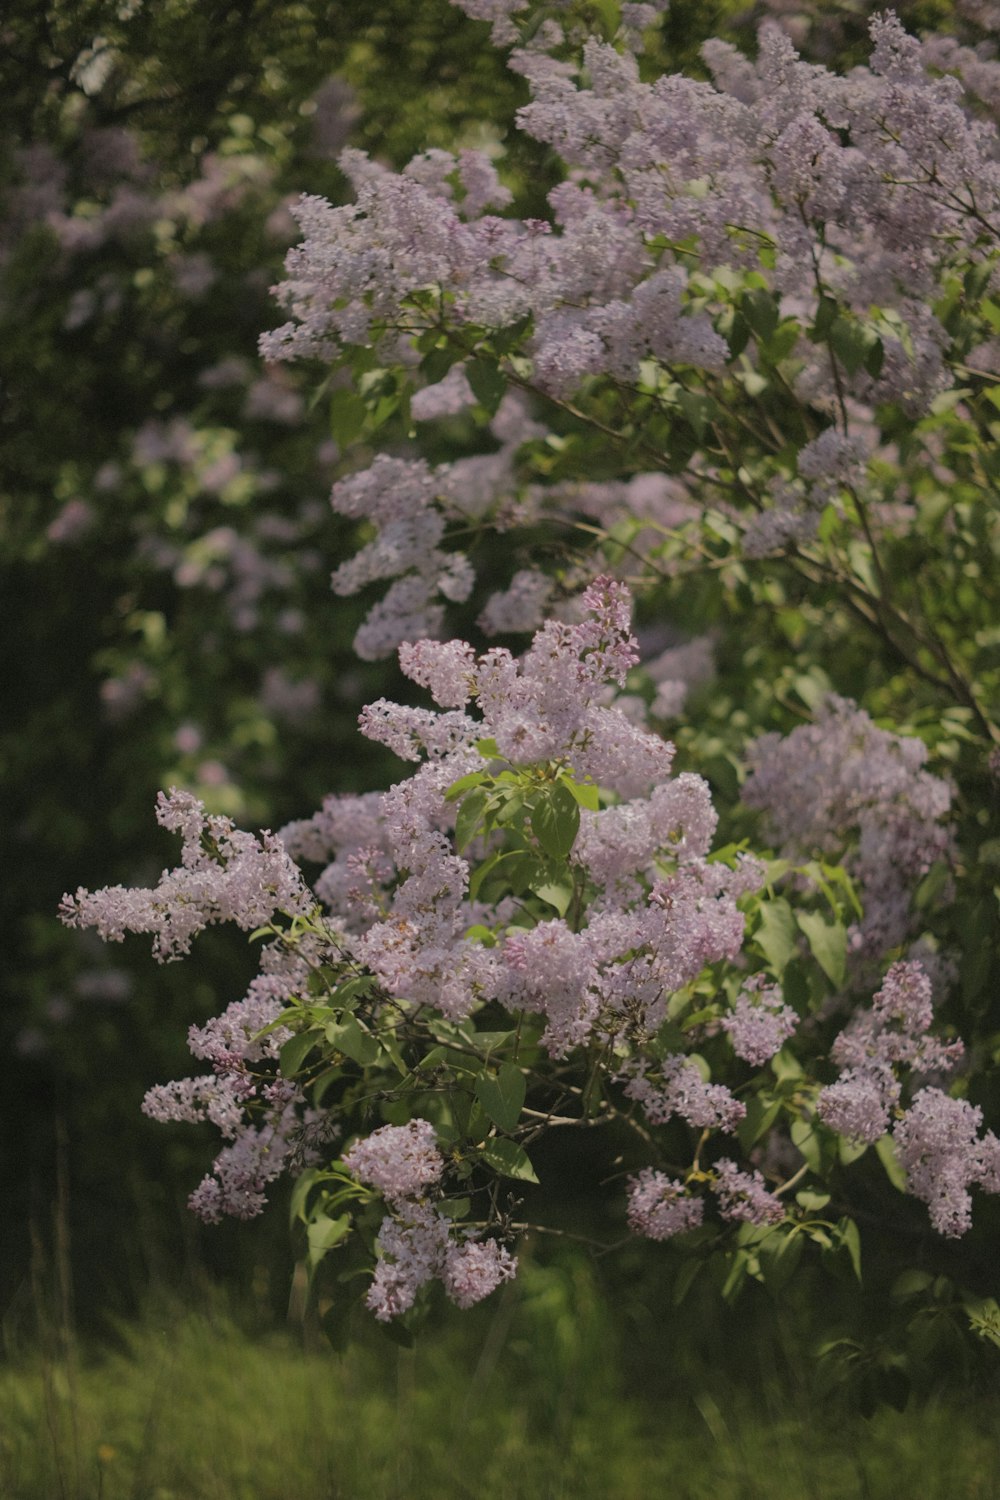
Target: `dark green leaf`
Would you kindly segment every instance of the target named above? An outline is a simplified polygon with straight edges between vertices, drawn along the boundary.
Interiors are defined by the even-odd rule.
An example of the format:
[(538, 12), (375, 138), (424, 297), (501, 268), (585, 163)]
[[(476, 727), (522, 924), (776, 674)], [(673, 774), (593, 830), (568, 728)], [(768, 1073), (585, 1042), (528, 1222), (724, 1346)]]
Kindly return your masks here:
[(842, 1248), (846, 1250), (856, 1277), (860, 1284), (862, 1280), (860, 1232), (855, 1221), (847, 1216), (839, 1220), (837, 1227)]
[(777, 327), (779, 312), (777, 303), (773, 295), (762, 287), (745, 293), (741, 300), (740, 311), (758, 338), (765, 340), (769, 339)]
[(475, 837), (480, 830), (489, 793), (484, 788), (479, 787), (470, 792), (462, 802), (457, 815), (455, 833), (455, 843), (457, 851), (462, 852)]
[(806, 938), (812, 953), (823, 972), (836, 988), (841, 989), (846, 981), (847, 937), (846, 928), (839, 922), (828, 923), (817, 913), (799, 913), (796, 917), (797, 924)]
[(477, 400), (490, 415), (494, 415), (507, 388), (507, 379), (495, 360), (479, 357), (469, 361), (465, 370), (468, 382)]
[(475, 1088), (476, 1096), (490, 1119), (499, 1129), (509, 1132), (515, 1129), (519, 1120), (526, 1093), (526, 1083), (522, 1071), (515, 1063), (503, 1062), (498, 1072), (484, 1071), (477, 1078)]
[(744, 1151), (748, 1151), (767, 1131), (774, 1122), (783, 1106), (780, 1100), (772, 1100), (763, 1094), (758, 1094), (747, 1101), (746, 1114), (737, 1129), (738, 1138)]
[(376, 1039), (364, 1030), (353, 1016), (348, 1016), (344, 1021), (329, 1024), (325, 1032), (327, 1041), (340, 1052), (363, 1067), (375, 1062), (379, 1054), (379, 1045)]
[(305, 1031), (296, 1034), (283, 1044), (279, 1053), (279, 1070), (284, 1078), (292, 1078), (300, 1071), (306, 1058), (320, 1039), (320, 1034), (315, 1031)]
[(905, 1192), (907, 1188), (907, 1176), (899, 1161), (894, 1142), (889, 1135), (885, 1135), (875, 1142), (875, 1151), (891, 1184), (901, 1192)]
[(341, 1241), (349, 1231), (351, 1226), (351, 1214), (344, 1214), (334, 1219), (321, 1215), (307, 1225), (308, 1254), (310, 1265), (314, 1268), (332, 1247)]
[(789, 961), (797, 951), (798, 941), (794, 916), (789, 903), (781, 897), (767, 902), (761, 907), (759, 924), (754, 934), (754, 941), (776, 975), (780, 977)]
[(431, 349), (422, 360), (419, 367), (426, 380), (428, 386), (432, 386), (440, 382), (463, 356), (463, 351), (451, 345)]
[(491, 1138), (482, 1147), (482, 1158), (495, 1170), (503, 1175), (519, 1180), (537, 1183), (538, 1179), (526, 1152), (513, 1140), (506, 1138)]
[(531, 815), (531, 828), (543, 850), (553, 858), (563, 860), (571, 851), (579, 829), (580, 819), (580, 808), (572, 793), (560, 782), (545, 790), (536, 802)]
[(367, 413), (366, 405), (362, 398), (350, 389), (342, 388), (332, 394), (330, 402), (330, 428), (333, 439), (342, 448), (349, 446), (359, 435), (364, 425)]

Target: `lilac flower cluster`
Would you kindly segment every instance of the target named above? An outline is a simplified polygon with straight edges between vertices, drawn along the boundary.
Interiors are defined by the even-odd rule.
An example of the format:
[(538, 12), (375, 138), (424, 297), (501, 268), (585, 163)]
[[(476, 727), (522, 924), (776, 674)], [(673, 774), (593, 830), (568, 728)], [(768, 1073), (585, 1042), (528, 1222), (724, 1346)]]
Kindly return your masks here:
[(517, 1259), (495, 1240), (479, 1240), (466, 1236), (454, 1237), (451, 1221), (426, 1204), (408, 1200), (397, 1205), (393, 1214), (384, 1219), (376, 1240), (379, 1257), (365, 1303), (379, 1321), (386, 1322), (410, 1309), (420, 1288), (435, 1278), (440, 1278), (449, 1297), (458, 1307), (465, 1309), (486, 1297), (498, 1286), (516, 1275)]
[(247, 932), (270, 922), (277, 912), (306, 913), (314, 902), (280, 840), (267, 831), (257, 837), (238, 831), (227, 817), (206, 816), (203, 804), (188, 792), (175, 789), (158, 797), (157, 819), (163, 827), (183, 835), (182, 867), (164, 873), (155, 889), (131, 889), (118, 886), (90, 892), (81, 887), (74, 896), (65, 895), (59, 909), (62, 920), (71, 927), (94, 927), (105, 941), (122, 941), (126, 932), (153, 934), (153, 954), (163, 962), (189, 953), (192, 938), (212, 924), (231, 921)]
[(387, 1321), (411, 1308), (420, 1288), (434, 1278), (440, 1278), (450, 1299), (461, 1308), (468, 1308), (516, 1274), (517, 1260), (495, 1240), (482, 1240), (462, 1230), (425, 1200), (426, 1190), (436, 1185), (445, 1171), (445, 1162), (438, 1149), (433, 1127), (427, 1120), (415, 1119), (403, 1126), (383, 1126), (365, 1139), (359, 1140), (341, 1157), (345, 1167), (384, 1196), (392, 1212), (383, 1220), (376, 1242), (380, 1255), (366, 1301), (378, 1320)]
[(729, 1158), (722, 1158), (715, 1164), (712, 1191), (719, 1197), (719, 1212), (725, 1220), (755, 1224), (773, 1224), (784, 1218), (784, 1208), (779, 1199), (767, 1189), (759, 1171), (748, 1173), (739, 1170)]
[(797, 1028), (798, 1018), (794, 1010), (784, 1002), (779, 988), (754, 979), (745, 984), (735, 1003), (733, 1011), (722, 1019), (722, 1027), (729, 1034), (735, 1055), (756, 1066), (761, 1066), (772, 1058)]
[[(654, 1240), (666, 1240), (700, 1225), (703, 1221), (705, 1199), (690, 1191), (691, 1187), (652, 1168), (645, 1168), (630, 1179), (627, 1212), (628, 1223), (633, 1232)], [(714, 1167), (710, 1176), (710, 1189), (719, 1199), (719, 1211), (723, 1220), (761, 1225), (778, 1223), (784, 1216), (784, 1209), (779, 1199), (767, 1189), (759, 1172), (748, 1173), (739, 1170), (729, 1158), (722, 1158)]]
[(645, 1168), (632, 1179), (629, 1188), (627, 1215), (630, 1228), (636, 1233), (655, 1240), (664, 1240), (696, 1227), (702, 1222), (704, 1209), (702, 1198), (688, 1195), (683, 1184), (651, 1168)]
[(917, 1072), (944, 1072), (954, 1067), (964, 1050), (961, 1042), (945, 1043), (928, 1034), (933, 1018), (930, 983), (918, 961), (896, 963), (890, 968), (870, 1010), (856, 1014), (832, 1045), (831, 1057), (843, 1070), (837, 1082), (821, 1090), (816, 1104), (822, 1120), (847, 1138), (870, 1143), (888, 1131), (891, 1111), (900, 1103), (901, 1085), (895, 1069), (904, 1065)]
[(373, 1187), (392, 1204), (407, 1198), (421, 1196), (425, 1188), (439, 1180), (444, 1170), (445, 1163), (438, 1149), (433, 1126), (427, 1120), (415, 1119), (403, 1126), (384, 1126), (365, 1139), (358, 1140), (342, 1157), (345, 1166), (364, 1182)]
[(981, 1138), (976, 1134), (982, 1122), (982, 1110), (965, 1099), (952, 1098), (935, 1087), (921, 1090), (894, 1129), (894, 1140), (910, 1191), (928, 1205), (932, 1225), (943, 1235), (957, 1237), (965, 1233), (971, 1225), (971, 1199), (968, 1188), (976, 1183), (989, 1193), (1000, 1192), (1000, 1140), (989, 1130)]
[(952, 804), (950, 784), (926, 771), (927, 749), (920, 740), (879, 730), (864, 711), (843, 698), (829, 696), (811, 725), (799, 727), (783, 738), (771, 733), (760, 737), (749, 748), (751, 772), (742, 792), (746, 803), (767, 813), (767, 829), (787, 858), (842, 857), (858, 888), (866, 915), (850, 931), (851, 946), (860, 960), (873, 960), (901, 945), (912, 931), (911, 900), (916, 884), (935, 862), (953, 863), (955, 836), (944, 821)]
[(210, 1064), (212, 1076), (183, 1079), (149, 1089), (142, 1110), (153, 1120), (194, 1122), (205, 1120), (217, 1126), (228, 1142), (190, 1201), (191, 1208), (210, 1223), (223, 1216), (254, 1217), (265, 1207), (267, 1185), (285, 1172), (316, 1164), (340, 1131), (334, 1116), (308, 1107), (299, 1085), (260, 1069), (260, 1063), (276, 1062), (282, 1046), (293, 1033), (276, 1022), (292, 1000), (307, 991), (310, 977), (317, 967), (338, 957), (337, 949), (311, 934), (292, 948), (278, 939), (262, 948), (261, 971), (251, 982), (246, 996), (203, 1025), (189, 1028), (189, 1046), (193, 1056)]

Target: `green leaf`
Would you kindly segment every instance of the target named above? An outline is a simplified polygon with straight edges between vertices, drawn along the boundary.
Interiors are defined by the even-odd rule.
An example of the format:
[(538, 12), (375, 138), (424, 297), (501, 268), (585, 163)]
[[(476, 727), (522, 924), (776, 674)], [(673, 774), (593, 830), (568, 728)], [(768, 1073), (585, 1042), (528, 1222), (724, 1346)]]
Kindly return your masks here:
[(480, 830), (488, 797), (487, 791), (482, 786), (469, 793), (462, 802), (456, 819), (455, 838), (456, 849), (461, 853), (471, 842)]
[(371, 991), (376, 982), (372, 975), (361, 975), (346, 981), (335, 989), (334, 998), (339, 1008), (351, 1010), (358, 1000)]
[(561, 860), (566, 858), (571, 851), (579, 829), (580, 819), (580, 809), (576, 800), (564, 784), (558, 783), (541, 794), (531, 813), (531, 828), (543, 850), (553, 858)]
[(884, 363), (885, 351), (883, 341), (878, 337), (867, 351), (863, 361), (865, 370), (873, 379), (877, 379), (880, 374)]
[(368, 1066), (376, 1061), (380, 1050), (377, 1040), (363, 1029), (353, 1016), (348, 1016), (344, 1021), (330, 1023), (326, 1028), (325, 1033), (327, 1041), (340, 1052), (362, 1066)]
[(527, 1182), (537, 1183), (538, 1179), (529, 1158), (523, 1148), (509, 1138), (490, 1138), (482, 1147), (481, 1154), (484, 1161), (502, 1175)]
[(780, 976), (797, 950), (797, 936), (794, 915), (788, 902), (782, 898), (775, 898), (761, 906), (759, 924), (754, 934), (754, 941), (776, 975)]
[(741, 300), (740, 311), (758, 338), (765, 340), (769, 339), (777, 327), (779, 313), (777, 302), (771, 293), (762, 288), (745, 293)]
[(451, 785), (445, 793), (445, 801), (449, 802), (457, 800), (473, 788), (481, 786), (486, 778), (486, 772), (474, 772), (460, 778)]
[(837, 1145), (837, 1153), (838, 1159), (842, 1165), (848, 1166), (865, 1155), (868, 1149), (868, 1143), (862, 1140), (840, 1136)]
[(672, 1302), (675, 1307), (679, 1307), (684, 1301), (691, 1287), (705, 1264), (704, 1259), (692, 1257), (682, 1265), (676, 1276), (672, 1292)]
[(419, 368), (429, 387), (440, 382), (463, 356), (463, 351), (451, 345), (431, 349), (420, 362)]
[(844, 925), (838, 922), (828, 923), (817, 913), (798, 913), (796, 917), (797, 924), (805, 936), (814, 957), (826, 976), (837, 989), (842, 989), (846, 981), (847, 935)]
[(279, 1071), (284, 1078), (292, 1078), (300, 1071), (305, 1059), (320, 1039), (319, 1032), (308, 1030), (296, 1034), (283, 1044), (279, 1053)]
[(469, 385), (478, 401), (490, 415), (494, 415), (507, 389), (507, 378), (495, 360), (479, 357), (469, 361), (465, 368)]
[(822, 1172), (823, 1166), (822, 1142), (813, 1121), (799, 1118), (792, 1121), (790, 1129), (791, 1140), (813, 1171)]
[(746, 348), (751, 332), (750, 326), (741, 313), (735, 311), (728, 325), (728, 332), (719, 329), (728, 344), (730, 357), (735, 359)]
[(891, 1184), (901, 1192), (907, 1192), (907, 1176), (899, 1161), (894, 1141), (888, 1134), (883, 1136), (875, 1142), (874, 1149), (882, 1165)]
[(346, 1236), (351, 1226), (351, 1215), (347, 1213), (332, 1219), (324, 1215), (318, 1217), (307, 1226), (308, 1255), (310, 1266), (314, 1268), (330, 1250)]
[(544, 867), (538, 856), (529, 850), (515, 850), (501, 855), (493, 861), (487, 861), (475, 871), (470, 881), (470, 897), (493, 901), (508, 891), (519, 896), (544, 873)]
[(305, 1209), (306, 1201), (310, 1192), (321, 1176), (320, 1169), (310, 1168), (301, 1174), (296, 1181), (292, 1190), (290, 1202), (290, 1221), (293, 1225), (298, 1220), (305, 1222)]
[(318, 1109), (322, 1108), (324, 1101), (332, 1088), (344, 1075), (341, 1066), (334, 1066), (327, 1069), (316, 1078), (312, 1086), (312, 1099), (314, 1108)]
[(808, 1189), (803, 1189), (796, 1193), (796, 1202), (809, 1213), (816, 1213), (823, 1209), (830, 1201), (831, 1194)]
[(833, 321), (829, 334), (829, 345), (849, 375), (855, 375), (862, 367), (874, 346), (875, 337), (870, 329), (844, 316), (839, 316)]
[(575, 887), (572, 881), (543, 881), (531, 884), (529, 889), (554, 908), (560, 917), (564, 917), (569, 909), (574, 897)]
[(805, 1236), (800, 1233), (774, 1233), (758, 1246), (758, 1258), (764, 1283), (771, 1295), (780, 1295), (792, 1277), (801, 1259), (805, 1244)]
[(815, 321), (809, 332), (810, 339), (814, 342), (819, 342), (825, 340), (830, 332), (838, 311), (838, 305), (836, 300), (824, 294), (820, 297)]
[(682, 391), (678, 394), (677, 401), (699, 444), (703, 441), (709, 422), (716, 413), (715, 403), (708, 397), (691, 392)]
[(454, 1199), (446, 1199), (437, 1204), (437, 1211), (445, 1217), (453, 1221), (462, 1219), (467, 1216), (471, 1208), (471, 1200), (468, 1196)]
[(343, 388), (333, 392), (330, 401), (330, 432), (335, 442), (342, 448), (349, 446), (359, 435), (363, 428), (367, 413), (366, 404), (360, 396), (350, 389)]
[(501, 1130), (509, 1132), (515, 1129), (519, 1120), (526, 1093), (526, 1083), (524, 1075), (517, 1065), (509, 1061), (503, 1063), (498, 1072), (484, 1071), (478, 1075), (475, 1086), (476, 1096), (491, 1121)]
[(560, 784), (566, 787), (581, 807), (594, 812), (599, 811), (599, 789), (596, 784), (590, 782), (580, 783), (566, 776)]
[(904, 1301), (925, 1294), (933, 1283), (934, 1277), (932, 1273), (914, 1268), (910, 1268), (901, 1273), (893, 1283), (890, 1292), (890, 1296), (893, 1301)]
[(838, 1221), (837, 1229), (839, 1234), (841, 1247), (847, 1251), (856, 1277), (860, 1284), (862, 1280), (861, 1253), (860, 1233), (856, 1222), (847, 1216)]
[(774, 1122), (782, 1108), (782, 1100), (771, 1100), (766, 1095), (758, 1094), (747, 1101), (745, 1117), (737, 1128), (737, 1136), (744, 1151), (748, 1151), (767, 1131)]
[(600, 22), (603, 39), (610, 43), (616, 35), (621, 25), (621, 7), (617, 0), (591, 0)]

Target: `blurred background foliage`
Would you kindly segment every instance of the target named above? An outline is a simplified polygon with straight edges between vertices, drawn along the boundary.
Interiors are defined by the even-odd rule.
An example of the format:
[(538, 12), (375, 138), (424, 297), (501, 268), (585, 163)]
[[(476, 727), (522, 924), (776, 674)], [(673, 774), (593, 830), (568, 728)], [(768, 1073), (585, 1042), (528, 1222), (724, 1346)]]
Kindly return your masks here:
[[(150, 1284), (218, 1275), (277, 1313), (286, 1306), (292, 1261), (281, 1204), (256, 1225), (203, 1229), (183, 1205), (209, 1160), (208, 1138), (147, 1123), (138, 1106), (149, 1085), (188, 1072), (185, 1031), (241, 994), (253, 967), (240, 935), (213, 932), (200, 940), (198, 965), (154, 967), (141, 940), (109, 950), (59, 926), (58, 898), (80, 884), (147, 883), (175, 856), (151, 816), (158, 788), (182, 784), (245, 825), (274, 827), (315, 810), (325, 793), (385, 786), (399, 763), (356, 738), (356, 712), (371, 697), (408, 693), (392, 667), (359, 663), (350, 648), (363, 606), (331, 595), (328, 574), (347, 552), (348, 531), (325, 502), (339, 463), (322, 404), (297, 373), (266, 374), (256, 355), (257, 334), (277, 320), (268, 293), (297, 234), (287, 206), (303, 190), (343, 201), (349, 191), (335, 156), (348, 142), (397, 167), (420, 149), (511, 142), (507, 173), (521, 212), (542, 204), (556, 166), (539, 145), (511, 133), (524, 88), (476, 25), (443, 0), (305, 0), (9, 1), (0, 18), (0, 609), (3, 631), (0, 815), (4, 832), (2, 1041), (13, 1064), (0, 1127), (0, 1187), (6, 1208), (0, 1254), (0, 1308), (17, 1328), (34, 1301), (30, 1265), (63, 1264), (76, 1316), (91, 1325), (136, 1309)], [(775, 14), (808, 57), (845, 67), (865, 56), (868, 4), (844, 0), (807, 6), (674, 0), (657, 41), (662, 67), (704, 75), (697, 49), (714, 34), (752, 51), (758, 22)], [(725, 660), (711, 710), (719, 731), (716, 785), (724, 784), (732, 733), (762, 722), (765, 707), (727, 697)], [(637, 1304), (656, 1298), (656, 1255), (646, 1247), (607, 1273)], [(869, 1323), (892, 1362), (892, 1312), (844, 1289), (843, 1327)], [(966, 21), (944, 0), (897, 6), (906, 25), (960, 32)], [(589, 1165), (560, 1160), (567, 1205), (585, 1196)], [(788, 640), (761, 638), (758, 679), (769, 683)], [(683, 1315), (699, 1328), (714, 1304), (705, 1297)], [(651, 1329), (679, 1315), (660, 1307)], [(740, 1325), (750, 1339), (758, 1310)]]

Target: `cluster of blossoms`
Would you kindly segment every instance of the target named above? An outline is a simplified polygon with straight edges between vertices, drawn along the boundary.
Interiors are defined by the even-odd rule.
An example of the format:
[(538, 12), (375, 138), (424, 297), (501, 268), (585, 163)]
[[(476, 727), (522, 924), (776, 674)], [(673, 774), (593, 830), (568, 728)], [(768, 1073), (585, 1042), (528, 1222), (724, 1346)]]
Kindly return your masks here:
[[(655, 1240), (666, 1240), (697, 1227), (703, 1222), (704, 1198), (693, 1194), (691, 1187), (652, 1168), (646, 1168), (631, 1180), (629, 1191), (627, 1215), (630, 1228), (636, 1233)], [(784, 1209), (779, 1198), (767, 1189), (760, 1173), (741, 1171), (729, 1158), (721, 1158), (709, 1175), (709, 1189), (718, 1199), (720, 1217), (725, 1221), (762, 1225), (779, 1223), (784, 1217)]]
[(928, 1033), (933, 1020), (931, 984), (918, 961), (896, 963), (890, 968), (870, 1010), (856, 1014), (834, 1042), (829, 1056), (843, 1070), (838, 1081), (822, 1090), (817, 1103), (820, 1116), (848, 1139), (871, 1142), (883, 1135), (889, 1127), (890, 1115), (900, 1101), (901, 1085), (895, 1070), (902, 1065), (922, 1074), (948, 1071), (960, 1060), (964, 1049), (960, 1042), (944, 1043)]
[(953, 1098), (936, 1088), (922, 1088), (894, 1130), (894, 1140), (911, 1192), (927, 1204), (932, 1224), (943, 1236), (960, 1237), (971, 1226), (971, 1201), (969, 1186), (976, 1184), (991, 1194), (1000, 1191), (1000, 1140), (989, 1130), (980, 1138), (977, 1133), (982, 1121), (982, 1110), (965, 1099)]
[(859, 960), (877, 958), (904, 943), (913, 933), (912, 898), (917, 883), (937, 861), (950, 866), (954, 857), (954, 835), (945, 821), (951, 807), (952, 790), (948, 783), (924, 769), (928, 751), (921, 740), (878, 729), (865, 712), (844, 699), (830, 696), (809, 726), (801, 726), (784, 738), (771, 734), (759, 737), (750, 748), (751, 773), (742, 792), (747, 805), (765, 811), (768, 830), (785, 855), (794, 859), (840, 856), (858, 886), (865, 916), (851, 929), (850, 944)]
[(91, 893), (81, 888), (74, 896), (65, 896), (59, 913), (69, 927), (93, 927), (105, 941), (121, 941), (126, 932), (154, 934), (154, 954), (162, 961), (189, 953), (192, 939), (209, 925), (230, 921), (249, 932), (270, 922), (277, 912), (306, 913), (313, 903), (299, 871), (276, 836), (266, 831), (259, 838), (235, 829), (230, 818), (205, 815), (204, 807), (191, 793), (175, 790), (169, 794), (159, 793), (156, 816), (161, 826), (182, 836), (182, 866), (164, 873), (153, 890), (112, 887)]
[(930, 982), (917, 961), (893, 964), (869, 1011), (857, 1014), (834, 1042), (830, 1057), (843, 1069), (838, 1080), (821, 1091), (816, 1105), (822, 1120), (847, 1138), (869, 1143), (886, 1134), (895, 1113), (892, 1135), (910, 1192), (927, 1204), (934, 1227), (945, 1236), (958, 1237), (971, 1226), (970, 1185), (978, 1184), (991, 1193), (1000, 1190), (1000, 1143), (991, 1131), (978, 1136), (983, 1111), (964, 1099), (951, 1097), (935, 1086), (920, 1089), (905, 1112), (898, 1109), (903, 1089), (896, 1069), (904, 1065), (917, 1074), (942, 1074), (952, 1069), (964, 1054), (961, 1041), (946, 1043), (928, 1034), (933, 1017)]
[[(467, 601), (476, 579), (466, 554), (442, 548), (449, 523), (467, 525), (509, 503), (515, 484), (514, 460), (521, 445), (545, 431), (531, 420), (521, 399), (508, 395), (489, 426), (499, 445), (494, 453), (463, 458), (431, 468), (424, 460), (379, 455), (369, 468), (349, 475), (335, 483), (330, 501), (336, 513), (352, 519), (364, 519), (376, 527), (376, 537), (333, 573), (332, 586), (339, 595), (352, 595), (376, 580), (393, 579), (385, 596), (371, 610), (354, 641), (355, 650), (362, 659), (378, 659), (392, 653), (401, 642), (440, 634), (446, 602)], [(540, 589), (531, 570), (523, 570), (521, 581), (488, 602), (481, 623), (491, 632), (532, 629), (538, 622), (552, 585), (546, 580)], [(442, 383), (417, 394), (413, 416), (422, 421), (474, 401), (459, 367)], [(419, 397), (448, 396), (434, 404)]]
[(445, 1162), (438, 1149), (433, 1125), (419, 1117), (400, 1127), (387, 1125), (354, 1144), (341, 1158), (353, 1174), (382, 1194), (390, 1209), (375, 1240), (380, 1254), (365, 1302), (379, 1320), (387, 1321), (411, 1308), (419, 1289), (434, 1277), (440, 1278), (449, 1297), (459, 1308), (469, 1308), (516, 1274), (517, 1259), (495, 1240), (484, 1240), (459, 1228), (426, 1200), (427, 1191), (437, 1185), (445, 1171)]
[(191, 1208), (209, 1223), (225, 1217), (253, 1218), (264, 1209), (267, 1186), (286, 1172), (299, 1172), (322, 1161), (341, 1130), (333, 1115), (311, 1107), (298, 1083), (274, 1074), (281, 1047), (293, 1033), (279, 1022), (288, 1005), (304, 990), (316, 965), (336, 958), (336, 949), (311, 937), (292, 950), (278, 941), (264, 946), (260, 974), (251, 982), (248, 994), (201, 1027), (190, 1027), (189, 1046), (193, 1056), (210, 1064), (212, 1075), (178, 1080), (148, 1090), (142, 1108), (151, 1119), (163, 1122), (196, 1122), (204, 1119), (217, 1126), (228, 1143), (216, 1157), (212, 1169), (189, 1200)]

